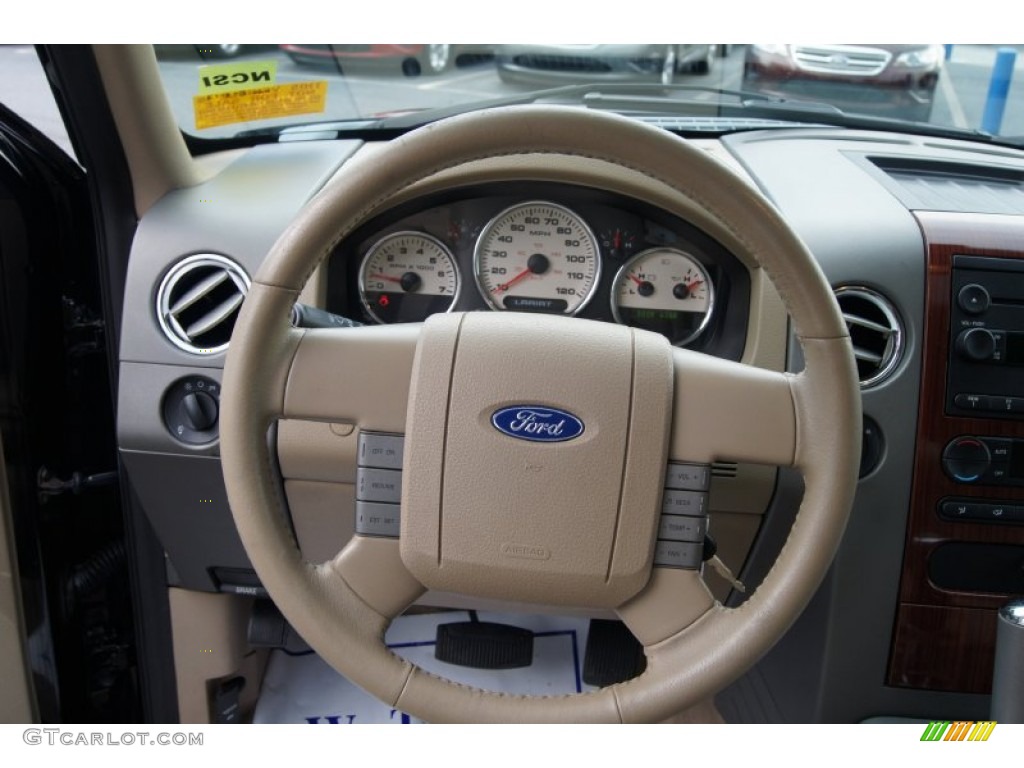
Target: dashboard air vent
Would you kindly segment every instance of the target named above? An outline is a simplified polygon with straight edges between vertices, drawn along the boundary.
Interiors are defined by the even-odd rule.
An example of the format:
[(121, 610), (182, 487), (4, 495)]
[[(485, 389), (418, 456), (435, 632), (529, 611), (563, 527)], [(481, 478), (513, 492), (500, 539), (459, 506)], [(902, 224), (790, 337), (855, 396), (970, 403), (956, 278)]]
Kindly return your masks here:
[(838, 288), (835, 292), (843, 317), (851, 336), (861, 387), (865, 388), (881, 382), (892, 373), (902, 354), (904, 334), (900, 320), (892, 304), (880, 294), (867, 288), (850, 286)]
[(239, 265), (225, 257), (213, 254), (200, 254), (187, 257), (174, 265), (161, 282), (157, 294), (157, 316), (161, 328), (169, 340), (180, 349), (199, 355), (215, 354), (226, 349), (237, 317), (250, 283), (247, 275)]

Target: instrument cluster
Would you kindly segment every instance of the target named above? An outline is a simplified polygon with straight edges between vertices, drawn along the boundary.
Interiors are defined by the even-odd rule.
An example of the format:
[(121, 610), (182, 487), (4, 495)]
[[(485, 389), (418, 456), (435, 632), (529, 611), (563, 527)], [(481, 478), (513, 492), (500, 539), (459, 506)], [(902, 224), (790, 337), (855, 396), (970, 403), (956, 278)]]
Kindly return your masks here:
[(539, 312), (615, 322), (660, 333), (672, 343), (737, 359), (742, 352), (749, 301), (749, 276), (740, 262), (721, 245), (691, 225), (644, 202), (601, 191), (561, 184), (517, 182), (474, 187), (415, 200), (374, 219), (347, 238), (332, 256), (328, 276), (328, 309), (372, 323), (421, 322), (434, 313), (460, 310)]

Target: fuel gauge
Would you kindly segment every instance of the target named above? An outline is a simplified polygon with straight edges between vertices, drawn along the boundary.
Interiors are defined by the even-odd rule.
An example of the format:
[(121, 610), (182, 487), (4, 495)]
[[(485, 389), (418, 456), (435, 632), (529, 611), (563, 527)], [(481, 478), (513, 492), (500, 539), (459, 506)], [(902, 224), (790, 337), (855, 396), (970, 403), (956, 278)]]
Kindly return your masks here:
[(679, 249), (655, 248), (640, 253), (628, 261), (617, 273), (612, 290), (611, 308), (616, 321), (622, 324), (650, 330), (666, 336), (673, 345), (682, 346), (696, 338), (706, 327), (714, 307), (714, 287), (706, 270), (697, 260)]

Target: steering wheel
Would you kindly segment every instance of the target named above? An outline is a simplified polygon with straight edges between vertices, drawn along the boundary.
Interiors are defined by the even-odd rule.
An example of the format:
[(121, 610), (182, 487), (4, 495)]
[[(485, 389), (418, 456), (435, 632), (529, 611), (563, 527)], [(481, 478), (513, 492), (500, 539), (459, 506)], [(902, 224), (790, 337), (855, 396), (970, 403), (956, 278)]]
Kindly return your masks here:
[[(354, 162), (309, 203), (275, 245), (255, 277), (232, 336), (222, 387), (221, 457), (230, 504), (244, 546), (265, 588), (297, 631), (334, 668), (381, 700), (428, 721), (643, 722), (660, 721), (713, 694), (737, 678), (780, 638), (809, 600), (834, 556), (853, 500), (860, 444), (860, 400), (850, 341), (827, 281), (806, 248), (764, 197), (707, 154), (672, 134), (623, 117), (566, 107), (524, 106), (470, 113), (426, 126), (391, 142), (369, 161)], [(777, 373), (676, 348), (658, 335), (622, 326), (560, 317), (492, 312), (440, 314), (421, 324), (318, 330), (292, 329), (289, 312), (312, 271), (349, 232), (411, 186), (453, 167), (513, 157), (525, 179), (560, 160), (585, 158), (612, 174), (630, 174), (668, 188), (688, 202), (680, 217), (700, 210), (704, 229), (728, 240), (747, 263), (764, 269), (783, 299), (802, 349), (806, 367), (798, 374)], [(615, 611), (646, 649), (647, 670), (632, 680), (583, 694), (545, 697), (513, 696), (478, 690), (429, 674), (385, 648), (384, 631), (426, 588), (508, 601)], [(653, 566), (667, 461), (707, 464), (719, 460), (790, 466), (802, 472), (806, 491), (786, 544), (756, 592), (737, 609), (716, 603), (696, 569)], [(308, 564), (297, 549), (270, 458), (267, 431), (278, 417), (352, 423), (362, 430), (405, 434), (399, 538), (355, 536), (331, 562)], [(580, 423), (576, 439), (539, 442), (517, 439), (496, 427), (498, 410), (527, 407), (555, 409)], [(549, 419), (544, 438), (570, 434)]]

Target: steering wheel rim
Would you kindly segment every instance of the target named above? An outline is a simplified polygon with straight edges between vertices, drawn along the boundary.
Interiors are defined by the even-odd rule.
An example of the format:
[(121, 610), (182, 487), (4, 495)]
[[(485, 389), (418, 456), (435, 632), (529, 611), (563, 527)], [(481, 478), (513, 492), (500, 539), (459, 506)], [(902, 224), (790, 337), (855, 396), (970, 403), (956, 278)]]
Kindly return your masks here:
[[(622, 117), (570, 108), (531, 105), (474, 112), (429, 125), (395, 140), (369, 162), (355, 162), (304, 209), (275, 245), (254, 279), (231, 339), (222, 388), (221, 456), (230, 504), (241, 539), (261, 580), (286, 617), (320, 655), (344, 675), (389, 704), (429, 721), (491, 721), (644, 722), (661, 720), (718, 691), (755, 662), (795, 620), (822, 579), (838, 545), (853, 500), (860, 436), (859, 392), (848, 334), (827, 282), (810, 253), (764, 197), (702, 151), (668, 133)], [(407, 556), (405, 537), (427, 518), (405, 519), (408, 496), (403, 489), (402, 544), (358, 537), (332, 562), (313, 566), (302, 559), (288, 525), (281, 490), (272, 473), (266, 435), (274, 419), (285, 417), (357, 422), (363, 428), (405, 432), (405, 408), (390, 413), (362, 388), (334, 375), (327, 393), (324, 376), (365, 365), (387, 365), (392, 374), (414, 378), (426, 359), (422, 350), (442, 325), (465, 322), (459, 317), (423, 325), (303, 332), (290, 328), (289, 310), (314, 269), (348, 233), (372, 216), (387, 199), (449, 167), (505, 156), (540, 162), (548, 155), (593, 159), (641, 174), (675, 190), (704, 211), (717, 229), (741, 244), (742, 256), (763, 268), (783, 300), (804, 353), (806, 369), (797, 375), (776, 374), (678, 349), (652, 351), (656, 371), (668, 359), (678, 386), (666, 394), (675, 415), (661, 455), (677, 460), (710, 461), (721, 458), (796, 466), (804, 475), (805, 494), (787, 543), (757, 591), (738, 609), (714, 603), (696, 572), (651, 567), (651, 519), (647, 518), (646, 579), (615, 607), (644, 645), (649, 667), (638, 678), (591, 693), (562, 697), (518, 697), (480, 691), (431, 675), (390, 652), (382, 642), (389, 621), (423, 591), (421, 569)], [(701, 412), (732, 421), (717, 443), (701, 434)], [(778, 439), (747, 424), (761, 407), (777, 413)], [(493, 313), (476, 333), (489, 333), (513, 318)], [(681, 597), (688, 598), (686, 608), (658, 615)], [(689, 413), (687, 429), (679, 425), (679, 412)]]

